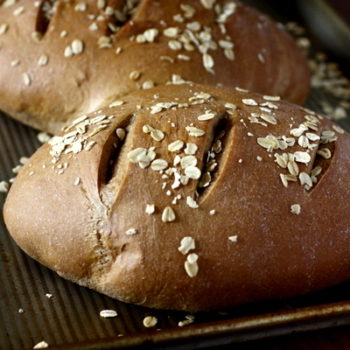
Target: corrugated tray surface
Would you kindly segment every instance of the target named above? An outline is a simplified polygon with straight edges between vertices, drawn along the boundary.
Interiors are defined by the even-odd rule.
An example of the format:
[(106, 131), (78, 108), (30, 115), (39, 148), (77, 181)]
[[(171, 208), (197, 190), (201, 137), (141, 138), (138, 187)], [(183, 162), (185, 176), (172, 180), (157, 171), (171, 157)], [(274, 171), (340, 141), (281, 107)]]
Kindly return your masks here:
[[(157, 311), (122, 303), (66, 281), (28, 257), (17, 247), (7, 232), (0, 214), (0, 349), (32, 349), (34, 345), (43, 340), (49, 344), (50, 348), (65, 349), (108, 349), (118, 347), (143, 347), (188, 349), (208, 347), (313, 329), (317, 329), (350, 323), (350, 283), (308, 296), (285, 301), (261, 303), (218, 312), (203, 313), (196, 315), (194, 324), (184, 327), (179, 327), (178, 322), (185, 319), (186, 313)], [(37, 136), (37, 132), (10, 119), (0, 113), (0, 181), (13, 177), (12, 168), (16, 166), (20, 157), (29, 156), (40, 146)], [(321, 101), (337, 102), (322, 92), (314, 89), (308, 101), (308, 107), (322, 113)], [(143, 318), (148, 315), (157, 316), (159, 325), (153, 329), (146, 329), (142, 323)], [(115, 309), (118, 313), (118, 317), (111, 319), (104, 319), (99, 316), (99, 312), (104, 309)], [(344, 118), (340, 124), (350, 131), (350, 121)], [(0, 209), (3, 205), (6, 195), (0, 194)], [(259, 8), (263, 7), (263, 2), (259, 2)]]

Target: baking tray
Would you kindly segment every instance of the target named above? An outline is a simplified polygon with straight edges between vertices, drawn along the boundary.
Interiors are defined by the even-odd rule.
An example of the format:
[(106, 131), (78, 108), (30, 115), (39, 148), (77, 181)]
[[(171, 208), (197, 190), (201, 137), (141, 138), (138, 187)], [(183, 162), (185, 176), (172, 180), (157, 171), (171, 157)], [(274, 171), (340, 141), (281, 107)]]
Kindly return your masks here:
[[(284, 301), (267, 302), (239, 307), (229, 310), (196, 314), (194, 323), (183, 327), (178, 327), (178, 322), (186, 319), (187, 314), (180, 312), (157, 311), (122, 303), (69, 282), (59, 277), (53, 272), (26, 256), (9, 237), (0, 214), (0, 349), (22, 350), (32, 349), (34, 345), (44, 340), (48, 343), (50, 349), (101, 349), (124, 348), (188, 349), (213, 347), (297, 332), (320, 329), (350, 324), (350, 282), (310, 295)], [(36, 131), (20, 124), (0, 114), (0, 181), (13, 177), (12, 168), (19, 164), (20, 157), (29, 156), (40, 146)], [(321, 89), (314, 88), (307, 104), (308, 107), (322, 113), (324, 109), (324, 103), (331, 105), (338, 104), (340, 100)], [(149, 315), (156, 316), (158, 320), (157, 326), (152, 329), (145, 328), (142, 322), (144, 317)], [(115, 309), (119, 315), (112, 319), (104, 319), (99, 316), (99, 312), (104, 309)], [(257, 4), (259, 8), (273, 14), (275, 18), (280, 19), (269, 5), (271, 2), (259, 0)], [(339, 123), (350, 132), (350, 120), (345, 118)], [(6, 196), (0, 193), (0, 211)]]

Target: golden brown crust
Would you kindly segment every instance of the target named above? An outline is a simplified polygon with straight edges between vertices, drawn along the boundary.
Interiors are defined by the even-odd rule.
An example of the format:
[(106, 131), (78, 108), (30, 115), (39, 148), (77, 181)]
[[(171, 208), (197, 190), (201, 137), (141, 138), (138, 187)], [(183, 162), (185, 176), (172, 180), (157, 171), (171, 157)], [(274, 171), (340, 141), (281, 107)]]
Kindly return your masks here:
[[(249, 7), (241, 4), (223, 9), (223, 1), (216, 1), (221, 16), (216, 14), (214, 8), (208, 10), (201, 4), (213, 1), (183, 0), (179, 1), (143, 0), (130, 20), (124, 23), (116, 20), (115, 15), (107, 15), (112, 8), (122, 10), (127, 1), (42, 1), (40, 7), (35, 7), (39, 2), (28, 0), (11, 1), (7, 0), (0, 9), (0, 65), (0, 79), (3, 83), (0, 88), (0, 109), (17, 119), (36, 128), (56, 133), (65, 121), (100, 108), (114, 99), (151, 84), (157, 85), (181, 79), (211, 85), (238, 86), (262, 93), (280, 95), (285, 99), (301, 104), (305, 102), (309, 87), (309, 73), (305, 59), (291, 38), (270, 20)], [(51, 3), (55, 3), (55, 10), (48, 21), (41, 9)], [(171, 41), (173, 49), (180, 45), (181, 49), (175, 50), (168, 48)], [(117, 25), (118, 33), (110, 33)], [(97, 8), (98, 3), (106, 5)]]
[[(350, 243), (348, 206), (350, 161), (350, 136), (329, 121), (307, 110), (271, 97), (244, 92), (197, 85), (161, 86), (151, 90), (135, 92), (108, 108), (82, 118), (41, 148), (22, 169), (9, 193), (4, 210), (6, 224), (14, 239), (28, 254), (67, 278), (121, 300), (151, 307), (194, 311), (226, 307), (253, 301), (294, 296), (336, 284), (349, 278), (350, 260), (348, 252)], [(211, 180), (205, 180), (203, 174), (211, 173)], [(202, 183), (209, 183), (208, 187), (202, 188)], [(164, 167), (163, 172), (155, 171)]]

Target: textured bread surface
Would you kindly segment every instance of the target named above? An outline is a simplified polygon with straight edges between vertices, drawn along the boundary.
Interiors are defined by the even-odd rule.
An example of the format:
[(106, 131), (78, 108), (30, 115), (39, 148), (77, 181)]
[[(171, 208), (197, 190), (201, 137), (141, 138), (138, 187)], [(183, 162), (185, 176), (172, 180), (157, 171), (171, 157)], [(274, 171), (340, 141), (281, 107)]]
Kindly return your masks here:
[(54, 0), (37, 1), (29, 0), (6, 0), (0, 2), (0, 109), (16, 119), (36, 128), (56, 133), (69, 118), (94, 111), (119, 97), (139, 89), (146, 89), (155, 85), (188, 81), (204, 84), (246, 88), (260, 93), (281, 95), (285, 99), (301, 104), (305, 101), (309, 88), (309, 73), (305, 59), (290, 36), (272, 21), (251, 8), (234, 1), (162, 0), (99, 0), (72, 1)]
[(41, 147), (21, 170), (8, 195), (4, 210), (4, 216), (9, 231), (20, 247), (32, 257), (68, 279), (124, 301), (156, 308), (194, 311), (228, 307), (253, 301), (291, 297), (334, 285), (350, 277), (350, 223), (349, 208), (350, 136), (331, 122), (304, 108), (280, 101), (278, 97), (264, 96), (242, 91), (186, 84), (175, 86), (171, 85), (132, 93), (110, 107), (77, 119), (60, 134)]

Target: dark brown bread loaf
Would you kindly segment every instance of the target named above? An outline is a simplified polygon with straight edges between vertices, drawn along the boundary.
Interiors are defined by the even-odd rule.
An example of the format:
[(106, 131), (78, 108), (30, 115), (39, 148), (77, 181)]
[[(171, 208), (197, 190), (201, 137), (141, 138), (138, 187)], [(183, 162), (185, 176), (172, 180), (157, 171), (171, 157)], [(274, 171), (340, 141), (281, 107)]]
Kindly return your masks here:
[(104, 109), (75, 121), (61, 134), (39, 149), (21, 171), (9, 193), (4, 210), (6, 224), (15, 241), (31, 256), (66, 278), (121, 300), (151, 307), (194, 311), (226, 307), (253, 301), (294, 296), (336, 284), (350, 277), (350, 220), (349, 211), (350, 137), (342, 129), (312, 112), (272, 97), (240, 91), (193, 85), (177, 85), (135, 92), (114, 103), (114, 107)]
[(262, 93), (277, 94), (290, 101), (301, 104), (306, 100), (309, 87), (309, 73), (305, 59), (291, 38), (273, 22), (249, 7), (234, 1), (210, 0), (142, 0), (88, 0), (80, 1), (46, 0), (42, 1), (24, 0), (5, 0), (0, 7), (0, 110), (33, 127), (56, 133), (67, 120), (85, 113), (92, 112), (118, 98), (138, 89), (146, 89), (155, 85), (180, 82), (184, 80), (213, 85), (238, 86)]

